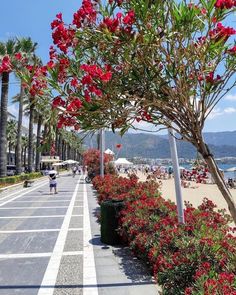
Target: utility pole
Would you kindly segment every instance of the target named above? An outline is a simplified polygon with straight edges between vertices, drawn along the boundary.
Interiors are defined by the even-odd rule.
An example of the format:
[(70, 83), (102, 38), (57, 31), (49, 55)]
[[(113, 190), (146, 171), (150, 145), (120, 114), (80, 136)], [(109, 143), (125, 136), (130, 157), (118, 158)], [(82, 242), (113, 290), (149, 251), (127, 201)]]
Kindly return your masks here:
[(101, 129), (100, 132), (100, 176), (103, 177), (104, 177), (104, 159), (105, 143), (105, 134), (104, 129)]
[(174, 132), (172, 128), (168, 128), (169, 141), (171, 153), (172, 162), (173, 166), (174, 176), (175, 185), (176, 197), (177, 206), (178, 214), (178, 221), (183, 224), (185, 223), (184, 216), (184, 210), (182, 194), (181, 188), (180, 173), (179, 166), (178, 157), (177, 153), (176, 140), (174, 136)]

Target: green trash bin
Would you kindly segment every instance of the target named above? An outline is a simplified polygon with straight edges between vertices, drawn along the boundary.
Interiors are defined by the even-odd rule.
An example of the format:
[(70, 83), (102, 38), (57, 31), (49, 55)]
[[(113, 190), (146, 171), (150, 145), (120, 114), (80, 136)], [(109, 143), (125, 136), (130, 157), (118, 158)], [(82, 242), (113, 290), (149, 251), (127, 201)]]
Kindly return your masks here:
[(117, 232), (118, 226), (119, 212), (123, 209), (124, 205), (123, 201), (119, 201), (109, 200), (108, 201), (104, 201), (101, 205), (101, 242), (102, 242), (109, 245), (117, 245), (121, 243), (121, 239)]

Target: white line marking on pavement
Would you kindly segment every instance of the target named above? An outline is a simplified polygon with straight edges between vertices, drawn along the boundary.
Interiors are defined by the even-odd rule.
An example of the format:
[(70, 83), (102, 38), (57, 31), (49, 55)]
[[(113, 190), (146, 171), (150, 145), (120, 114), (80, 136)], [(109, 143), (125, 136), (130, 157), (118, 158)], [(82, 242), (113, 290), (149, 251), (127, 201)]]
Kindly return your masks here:
[[(83, 244), (83, 249), (84, 253), (83, 258), (83, 295), (98, 295), (97, 280), (95, 264), (94, 257), (93, 245), (90, 242), (92, 238), (89, 211), (87, 193), (86, 184), (84, 183), (83, 187), (84, 193), (83, 191), (84, 201), (84, 212), (83, 223), (84, 227)], [(91, 285), (95, 287), (85, 287), (87, 286), (91, 286)]]
[[(12, 254), (0, 254), (0, 259), (20, 259), (35, 258), (50, 257), (52, 256), (52, 252), (48, 252), (44, 253), (30, 253)], [(69, 251), (67, 252), (63, 252), (62, 255), (65, 256), (82, 255), (83, 255), (83, 251)]]
[(32, 233), (36, 232), (34, 233), (41, 232), (57, 232), (61, 230), (59, 229), (34, 229), (32, 230), (12, 230), (0, 231), (0, 234), (6, 234), (21, 233)]
[(59, 202), (57, 203), (64, 202), (70, 202), (71, 199), (67, 199), (69, 200), (57, 200), (59, 201), (55, 200), (52, 200), (48, 201), (50, 200), (46, 200), (38, 201), (39, 200), (35, 201), (34, 200), (28, 201), (12, 201), (15, 203), (50, 203)]
[[(69, 227), (75, 200), (78, 192), (79, 186), (79, 184), (81, 177), (80, 177), (77, 183), (70, 203), (67, 211), (60, 231), (51, 257), (50, 259), (42, 281), (41, 286), (38, 292), (38, 295), (52, 295), (54, 292), (54, 287), (56, 283), (56, 280), (58, 272), (60, 265), (61, 258), (63, 254), (63, 251)], [(46, 286), (50, 286), (51, 287), (46, 287)]]
[[(8, 203), (13, 201), (14, 200), (19, 198), (29, 193), (30, 192), (31, 192), (46, 184), (48, 181), (45, 181), (43, 182), (39, 185), (38, 186), (28, 190), (21, 194), (11, 199), (0, 204), (0, 206), (3, 206)], [(3, 199), (0, 199), (0, 203), (2, 200)]]
[[(64, 215), (43, 215), (41, 216), (6, 216), (0, 217), (0, 219), (27, 219), (42, 218), (63, 218), (66, 216)], [(81, 217), (84, 215), (82, 214), (78, 214), (76, 215), (72, 215), (72, 217)]]
[[(53, 207), (55, 206), (37, 207), (29, 206), (27, 207), (6, 207), (0, 208), (0, 210), (10, 210), (12, 209), (16, 210), (25, 209), (23, 210), (28, 209), (51, 209), (68, 208), (68, 206), (57, 206)], [(84, 206), (73, 206), (73, 208), (81, 208)]]
[(67, 252), (63, 252), (63, 256), (70, 256), (79, 255), (83, 255), (83, 251), (69, 251)]
[[(9, 230), (3, 231), (5, 230), (1, 231), (0, 229), (0, 234), (5, 234), (22, 233), (32, 233), (36, 232), (34, 233), (41, 232), (57, 232), (61, 230), (59, 229), (34, 229), (30, 230)], [(84, 229), (82, 228), (69, 228), (68, 231), (81, 231)]]

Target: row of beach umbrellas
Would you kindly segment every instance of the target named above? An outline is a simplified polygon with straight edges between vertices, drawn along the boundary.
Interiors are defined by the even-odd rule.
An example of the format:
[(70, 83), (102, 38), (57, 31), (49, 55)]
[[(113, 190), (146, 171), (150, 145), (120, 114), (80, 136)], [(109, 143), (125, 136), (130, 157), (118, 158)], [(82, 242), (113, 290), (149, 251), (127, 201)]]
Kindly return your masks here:
[(78, 164), (78, 162), (70, 159), (65, 161), (52, 164), (53, 166), (57, 166), (68, 165)]

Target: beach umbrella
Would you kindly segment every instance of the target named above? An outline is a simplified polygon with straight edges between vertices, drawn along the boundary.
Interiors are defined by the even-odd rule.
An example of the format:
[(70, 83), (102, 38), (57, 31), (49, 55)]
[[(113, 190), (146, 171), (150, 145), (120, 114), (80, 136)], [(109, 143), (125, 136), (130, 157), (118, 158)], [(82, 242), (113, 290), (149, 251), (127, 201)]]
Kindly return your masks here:
[(53, 163), (52, 166), (61, 166), (65, 164), (62, 163)]
[(73, 160), (69, 159), (70, 160), (67, 160), (61, 163), (66, 164), (75, 164), (79, 162)]
[(227, 172), (236, 172), (236, 167), (232, 167), (225, 170)]

